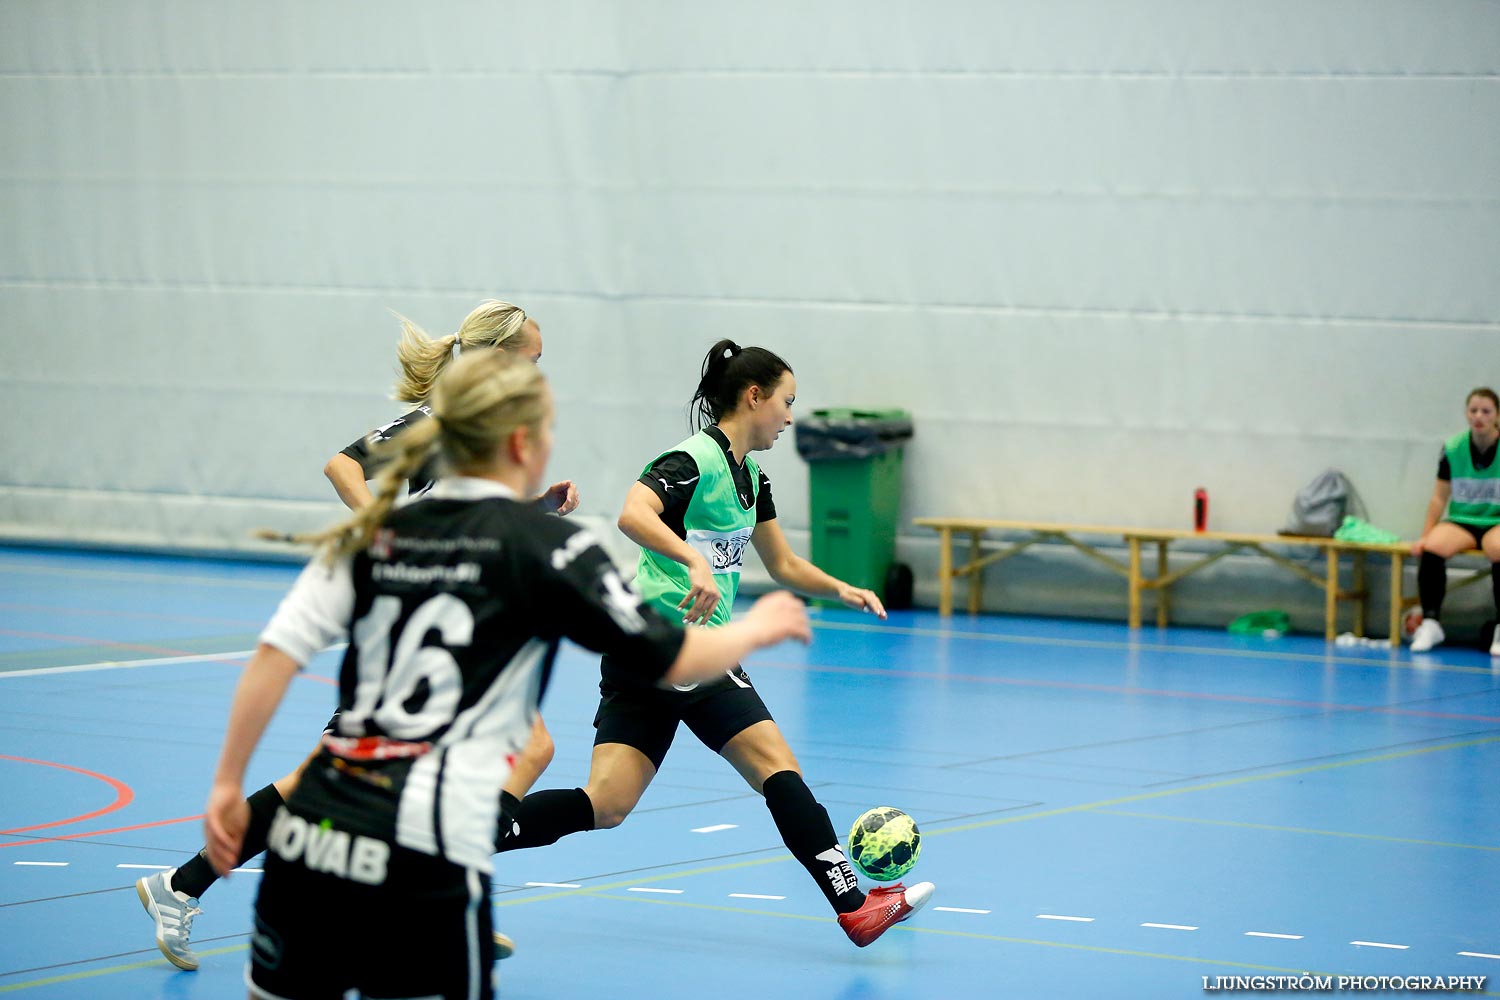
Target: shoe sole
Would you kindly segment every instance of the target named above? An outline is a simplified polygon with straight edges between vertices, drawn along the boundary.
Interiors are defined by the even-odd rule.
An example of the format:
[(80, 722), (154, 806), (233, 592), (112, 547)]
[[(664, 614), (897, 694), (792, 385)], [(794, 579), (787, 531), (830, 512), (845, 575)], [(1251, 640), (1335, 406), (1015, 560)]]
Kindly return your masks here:
[[(197, 962), (189, 962), (171, 953), (160, 938), (156, 937), (155, 941), (159, 950), (167, 960), (180, 969), (187, 971), (196, 971), (199, 966)], [(137, 880), (135, 887), (138, 897), (143, 907), (156, 923), (159, 918), (158, 913), (148, 891), (145, 887), (145, 879)]]
[(934, 891), (927, 894), (925, 898), (913, 906), (908, 899), (906, 903), (909, 908), (909, 912), (900, 918), (897, 923), (903, 922), (922, 909), (931, 901), (933, 895), (935, 895), (935, 887)]

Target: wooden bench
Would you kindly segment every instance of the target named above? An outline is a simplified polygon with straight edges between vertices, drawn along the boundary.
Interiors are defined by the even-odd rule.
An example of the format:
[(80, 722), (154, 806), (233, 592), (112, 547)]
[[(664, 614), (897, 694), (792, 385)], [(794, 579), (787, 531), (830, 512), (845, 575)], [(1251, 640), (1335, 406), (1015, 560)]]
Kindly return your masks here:
[[(1130, 628), (1141, 627), (1143, 591), (1157, 591), (1156, 624), (1165, 628), (1170, 618), (1170, 587), (1180, 580), (1232, 554), (1249, 551), (1265, 557), (1324, 591), (1325, 637), (1331, 641), (1336, 637), (1339, 603), (1353, 603), (1354, 633), (1364, 635), (1368, 607), (1367, 558), (1372, 553), (1390, 558), (1389, 634), (1392, 647), (1401, 644), (1401, 611), (1417, 601), (1403, 596), (1402, 580), (1404, 559), (1410, 552), (1406, 543), (1388, 545), (1344, 542), (1332, 538), (1093, 525), (985, 519), (923, 517), (913, 522), (939, 532), (939, 608), (944, 617), (952, 614), (954, 577), (968, 576), (968, 611), (976, 614), (980, 609), (984, 569), (1041, 542), (1064, 542), (1127, 579)], [(1215, 550), (1174, 571), (1168, 569), (1168, 553), (1171, 543), (1185, 540), (1216, 545)], [(1322, 551), (1323, 571), (1320, 575), (1271, 547)], [(1124, 562), (1077, 537), (1121, 537), (1127, 546), (1127, 558)], [(992, 531), (1023, 536), (996, 551), (985, 552), (986, 534)], [(954, 565), (954, 535), (969, 535), (968, 561)], [(1346, 553), (1352, 556), (1352, 587), (1344, 589), (1340, 581), (1340, 558)], [(1143, 571), (1144, 546), (1156, 546), (1155, 575), (1148, 578)], [(1449, 589), (1469, 585), (1487, 573), (1485, 568)]]

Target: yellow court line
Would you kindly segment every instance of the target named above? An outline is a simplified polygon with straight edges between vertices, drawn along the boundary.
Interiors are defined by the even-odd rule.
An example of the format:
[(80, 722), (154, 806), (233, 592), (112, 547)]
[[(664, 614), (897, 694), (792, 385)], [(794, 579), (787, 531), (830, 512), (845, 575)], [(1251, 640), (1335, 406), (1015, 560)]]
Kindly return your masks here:
[(1372, 667), (1383, 669), (1419, 670), (1425, 672), (1443, 672), (1490, 676), (1495, 672), (1491, 668), (1438, 664), (1417, 664), (1406, 660), (1384, 661), (1345, 656), (1227, 648), (1186, 646), (1128, 641), (1050, 638), (909, 626), (834, 622), (814, 619), (812, 623), (815, 629), (898, 634), (940, 638), (954, 638), (1011, 644), (1196, 654), (1249, 659)]
[[(0, 993), (92, 978), (103, 975), (154, 967), (164, 967), (176, 972), (176, 967), (163, 957), (151, 960), (93, 970), (69, 973), (42, 979), (7, 985), (0, 985)], [(195, 950), (198, 956), (210, 956), (248, 950), (249, 946), (248, 942), (209, 950)]]
[(1165, 821), (1213, 825), (1249, 829), (1371, 840), (1393, 843), (1495, 852), (1500, 852), (1500, 846), (1478, 845), (1395, 837), (1374, 834), (1292, 827), (1253, 823), (1238, 821), (1174, 816), (1162, 814), (1153, 814), (1101, 808), (1094, 811), (1102, 814)]
[[(1103, 954), (1152, 959), (1211, 966), (1215, 968), (1229, 968), (1295, 975), (1337, 976), (1341, 974), (1207, 958), (1038, 939), (1033, 939), (903, 924), (898, 924), (891, 931), (908, 933), (962, 938), (1002, 943), (1055, 948)], [(587, 892), (589, 896), (606, 899), (676, 907), (824, 923), (835, 923), (834, 918), (777, 912), (718, 904), (700, 904), (685, 901)], [(1480, 996), (1500, 996), (1496, 993), (1474, 993)]]
[[(924, 831), (924, 838), (1076, 813), (1082, 813), (1135, 802), (1161, 798), (1365, 764), (1382, 762), (1446, 750), (1499, 742), (1500, 736), (1496, 736), (1389, 753), (1363, 758), (1235, 778), (1046, 810), (1003, 817), (967, 824)], [(650, 876), (653, 881), (665, 881), (792, 860), (792, 854), (782, 853), (773, 856)], [(637, 878), (573, 890), (564, 890), (497, 902), (495, 906), (513, 906), (552, 900), (582, 893), (597, 893), (638, 884), (642, 879)]]
[[(1249, 776), (1065, 807), (934, 830), (923, 834), (928, 837), (1100, 809), (1111, 806), (1347, 767), (1399, 759), (1447, 750), (1500, 742), (1498, 736), (1377, 755), (1370, 757)], [(582, 894), (597, 895), (613, 889), (630, 887), (642, 880), (633, 878), (593, 887), (539, 894), (518, 899), (493, 902), (496, 907), (524, 905)], [(671, 881), (703, 874), (753, 867), (792, 859), (792, 855), (784, 853), (768, 857), (651, 876), (652, 881)], [(158, 963), (146, 962), (3, 986), (0, 992), (9, 992), (37, 986), (146, 967)], [(214, 954), (243, 949), (245, 944), (199, 954)], [(995, 937), (994, 940), (1044, 944), (1050, 943)], [(1121, 954), (1150, 954), (1112, 950)], [(1084, 947), (1058, 943), (1057, 947)], [(965, 933), (961, 932), (929, 931), (933, 933)], [(1112, 949), (1098, 948), (1093, 950), (1108, 952)], [(1156, 956), (1170, 959), (1178, 956)]]
[(924, 832), (924, 837), (991, 827), (1042, 818), (1103, 809), (1109, 807), (1200, 791), (1214, 790), (1244, 784), (1406, 758), (1443, 751), (1500, 742), (1500, 735), (1394, 752), (1368, 757), (1227, 779), (1174, 789), (1167, 789), (1032, 813), (1006, 817)]

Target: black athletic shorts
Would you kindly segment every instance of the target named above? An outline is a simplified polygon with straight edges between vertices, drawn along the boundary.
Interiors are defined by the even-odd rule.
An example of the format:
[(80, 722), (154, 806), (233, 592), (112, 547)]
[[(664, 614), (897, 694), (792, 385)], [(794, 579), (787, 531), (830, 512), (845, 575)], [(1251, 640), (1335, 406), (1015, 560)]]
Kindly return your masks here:
[(1473, 537), (1473, 548), (1482, 548), (1482, 540), (1485, 535), (1493, 526), (1480, 526), (1461, 522), (1451, 521), (1447, 521), (1443, 523), (1448, 523), (1465, 530)]
[[(277, 811), (255, 907), (251, 954), (245, 977), (252, 996), (268, 1000), (341, 1000), (351, 988), (370, 998), (443, 998), (447, 1000), (492, 1000), (493, 947), (488, 875), (380, 840), (320, 829), (319, 820), (302, 817), (283, 806)], [(310, 836), (347, 835), (346, 850), (309, 849)]]
[(773, 718), (743, 669), (737, 666), (722, 679), (674, 690), (617, 681), (609, 676), (617, 670), (606, 656), (602, 665), (601, 698), (594, 722), (596, 732), (594, 744), (619, 743), (640, 750), (659, 771), (680, 723), (684, 723), (706, 747), (717, 754), (729, 740), (754, 724)]

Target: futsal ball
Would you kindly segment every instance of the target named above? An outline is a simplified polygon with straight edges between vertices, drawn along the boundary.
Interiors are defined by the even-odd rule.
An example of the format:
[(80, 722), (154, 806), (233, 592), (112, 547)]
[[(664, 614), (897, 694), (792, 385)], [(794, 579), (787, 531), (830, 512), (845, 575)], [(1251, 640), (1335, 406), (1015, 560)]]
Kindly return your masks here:
[(898, 809), (883, 806), (868, 810), (855, 821), (848, 838), (848, 858), (857, 870), (875, 881), (888, 882), (898, 880), (914, 866), (920, 854), (921, 839), (918, 827), (909, 815)]

